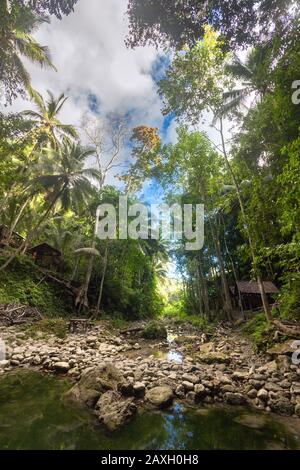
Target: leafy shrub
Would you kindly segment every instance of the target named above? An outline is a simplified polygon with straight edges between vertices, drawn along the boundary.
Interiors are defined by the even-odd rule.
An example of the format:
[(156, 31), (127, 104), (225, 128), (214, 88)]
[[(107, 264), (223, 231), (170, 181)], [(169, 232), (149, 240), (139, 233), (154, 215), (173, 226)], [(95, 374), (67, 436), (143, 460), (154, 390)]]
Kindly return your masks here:
[(30, 337), (35, 338), (33, 337), (43, 336), (54, 335), (62, 339), (66, 337), (68, 330), (68, 322), (62, 319), (44, 319), (35, 323), (26, 325), (26, 324), (22, 326), (22, 328), (26, 334)]
[(300, 273), (290, 273), (285, 276), (283, 288), (281, 289), (280, 302), (280, 311), (282, 318), (289, 319), (293, 319), (300, 320)]
[(142, 333), (142, 336), (146, 339), (166, 339), (167, 337), (167, 331), (163, 323), (156, 321), (151, 321), (145, 328)]
[(256, 350), (264, 350), (271, 346), (273, 341), (273, 335), (274, 331), (270, 327), (267, 321), (264, 313), (258, 313), (243, 327), (243, 331), (252, 341)]
[[(49, 283), (37, 269), (34, 263), (26, 256), (20, 256), (14, 260), (6, 270), (0, 272), (0, 303), (14, 303), (32, 306), (37, 308), (42, 314), (48, 317), (62, 317), (73, 313), (73, 297), (66, 295), (66, 291), (62, 288), (52, 283)], [(5, 260), (0, 257), (1, 265)]]

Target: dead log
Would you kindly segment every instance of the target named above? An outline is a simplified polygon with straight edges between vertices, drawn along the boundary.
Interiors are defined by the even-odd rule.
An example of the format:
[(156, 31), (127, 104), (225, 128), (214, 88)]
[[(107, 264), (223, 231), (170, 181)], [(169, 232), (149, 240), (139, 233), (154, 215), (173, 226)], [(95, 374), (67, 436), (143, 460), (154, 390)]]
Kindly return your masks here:
[(278, 330), (284, 334), (285, 335), (294, 338), (300, 338), (300, 326), (295, 324), (293, 324), (290, 322), (287, 324), (281, 322), (277, 320), (273, 320), (273, 324), (276, 328)]
[(133, 327), (128, 329), (122, 330), (120, 330), (120, 334), (124, 335), (133, 333), (137, 333), (143, 331), (144, 329), (144, 327), (140, 327), (142, 326), (138, 327)]

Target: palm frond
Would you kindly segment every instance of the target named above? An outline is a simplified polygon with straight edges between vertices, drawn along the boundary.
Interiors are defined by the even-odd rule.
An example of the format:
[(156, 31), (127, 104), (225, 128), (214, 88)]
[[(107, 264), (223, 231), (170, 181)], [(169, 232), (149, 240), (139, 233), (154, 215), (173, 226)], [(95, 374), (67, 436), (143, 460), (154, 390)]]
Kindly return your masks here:
[(17, 47), (21, 55), (23, 55), (33, 62), (38, 64), (42, 67), (48, 67), (53, 68), (55, 71), (56, 69), (52, 62), (49, 50), (47, 46), (42, 46), (37, 42), (33, 39), (31, 37), (22, 35), (17, 35), (15, 41), (16, 47)]

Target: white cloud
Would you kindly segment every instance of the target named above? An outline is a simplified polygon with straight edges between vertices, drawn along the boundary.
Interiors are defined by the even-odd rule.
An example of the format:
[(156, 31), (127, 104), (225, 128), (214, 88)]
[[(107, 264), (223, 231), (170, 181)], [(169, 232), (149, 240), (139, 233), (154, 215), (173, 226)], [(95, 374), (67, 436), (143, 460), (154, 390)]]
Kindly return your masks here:
[[(58, 72), (47, 69), (41, 69), (28, 63), (27, 67), (32, 77), (33, 86), (41, 93), (45, 93), (48, 88), (55, 93), (65, 92), (70, 98), (61, 115), (61, 119), (69, 123), (79, 124), (82, 114), (88, 110), (88, 96), (94, 94), (100, 106), (101, 114), (116, 112), (122, 114), (130, 112), (133, 119), (133, 125), (139, 124), (160, 125), (163, 119), (160, 110), (160, 102), (156, 92), (156, 87), (151, 74), (152, 67), (159, 55), (155, 48), (151, 47), (139, 48), (135, 50), (127, 49), (124, 43), (124, 39), (127, 31), (127, 19), (125, 14), (128, 0), (80, 0), (75, 7), (75, 12), (64, 18), (60, 21), (53, 17), (50, 25), (45, 24), (41, 27), (36, 36), (40, 43), (50, 46), (52, 58)], [(15, 110), (24, 109), (24, 102), (19, 100), (13, 104)], [(30, 106), (27, 102), (25, 106)]]

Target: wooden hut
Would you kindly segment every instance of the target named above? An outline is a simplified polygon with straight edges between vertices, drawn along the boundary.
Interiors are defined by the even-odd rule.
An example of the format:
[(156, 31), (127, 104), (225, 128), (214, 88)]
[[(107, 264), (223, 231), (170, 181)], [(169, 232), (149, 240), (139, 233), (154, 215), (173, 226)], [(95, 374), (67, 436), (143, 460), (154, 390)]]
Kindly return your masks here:
[[(260, 290), (258, 282), (248, 281), (237, 281), (236, 285), (231, 287), (230, 289), (236, 301), (237, 305), (239, 305), (239, 298), (242, 302), (242, 306), (243, 310), (253, 310), (258, 309), (262, 307), (262, 302)], [(273, 283), (269, 281), (263, 281), (264, 288), (266, 293), (266, 295), (270, 304), (274, 303), (274, 300), (279, 291)]]
[(42, 267), (49, 268), (58, 266), (61, 262), (61, 252), (45, 242), (40, 244), (29, 249), (28, 253), (32, 255), (36, 263)]

